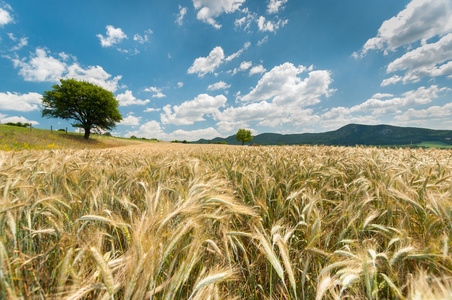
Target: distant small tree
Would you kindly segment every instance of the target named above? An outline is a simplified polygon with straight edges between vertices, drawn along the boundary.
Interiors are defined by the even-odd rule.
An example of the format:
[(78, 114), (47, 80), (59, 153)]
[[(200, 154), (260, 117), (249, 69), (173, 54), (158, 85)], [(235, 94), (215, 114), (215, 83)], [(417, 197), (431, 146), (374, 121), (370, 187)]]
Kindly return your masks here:
[(253, 139), (253, 137), (250, 130), (243, 129), (239, 129), (237, 133), (236, 134), (235, 139), (242, 143), (243, 146), (245, 142), (251, 142)]
[(101, 87), (88, 82), (80, 81), (73, 79), (61, 79), (59, 85), (52, 85), (53, 90), (44, 92), (42, 100), (43, 107), (42, 114), (43, 117), (50, 117), (59, 118), (67, 120), (71, 119), (75, 121), (72, 126), (84, 129), (84, 138), (88, 140), (92, 129), (109, 130), (113, 129), (116, 123), (123, 119), (118, 109), (119, 104), (112, 93)]

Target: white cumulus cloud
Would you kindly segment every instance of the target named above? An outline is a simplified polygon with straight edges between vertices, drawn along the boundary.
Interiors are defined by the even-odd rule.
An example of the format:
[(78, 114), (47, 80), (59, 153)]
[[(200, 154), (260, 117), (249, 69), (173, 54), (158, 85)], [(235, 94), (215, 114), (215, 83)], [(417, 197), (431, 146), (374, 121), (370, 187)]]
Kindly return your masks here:
[(243, 61), (238, 68), (234, 68), (233, 72), (232, 70), (232, 75), (234, 75), (238, 72), (245, 71), (249, 69), (252, 65), (252, 62), (250, 61)]
[(2, 123), (6, 123), (10, 122), (15, 123), (21, 122), (22, 123), (30, 123), (34, 126), (39, 125), (40, 123), (36, 121), (32, 120), (30, 120), (22, 116), (18, 117), (19, 116), (12, 116), (8, 117), (0, 115), (0, 122)]
[(66, 72), (64, 76), (66, 78), (71, 78), (84, 81), (87, 81), (100, 86), (108, 90), (113, 92), (117, 90), (118, 86), (118, 81), (123, 77), (120, 75), (111, 78), (111, 75), (106, 72), (102, 67), (98, 66), (90, 66), (86, 68), (82, 68), (78, 63), (73, 63), (72, 65), (68, 66)]
[(252, 66), (252, 62), (248, 61), (243, 61), (240, 65), (240, 70), (244, 71), (248, 69)]
[(111, 25), (107, 25), (106, 28), (107, 30), (105, 38), (102, 34), (98, 34), (97, 37), (99, 38), (102, 47), (111, 47), (112, 45), (120, 43), (123, 39), (127, 39), (127, 35), (123, 32), (121, 28), (115, 28)]
[(249, 73), (250, 76), (256, 74), (261, 74), (267, 71), (266, 70), (262, 65), (258, 65), (253, 67), (252, 67)]
[(201, 139), (212, 139), (216, 137), (221, 137), (221, 135), (218, 131), (211, 127), (208, 127), (208, 128), (189, 131), (179, 129), (169, 134), (168, 135), (169, 139), (172, 140), (179, 140), (195, 141)]
[(231, 85), (228, 84), (223, 81), (219, 81), (219, 82), (212, 84), (208, 86), (207, 90), (213, 91), (215, 90), (226, 89), (230, 88)]
[(384, 21), (378, 31), (377, 36), (368, 40), (363, 47), (362, 52), (362, 56), (371, 50), (387, 50), (392, 51), (404, 45), (409, 45), (420, 40), (427, 40), (433, 37), (444, 35), (452, 31), (452, 2), (449, 0), (413, 0), (396, 16), (388, 20)]
[(7, 6), (6, 6), (2, 8), (0, 6), (0, 26), (3, 26), (7, 24), (12, 22), (13, 21), (13, 17), (12, 17), (10, 12), (11, 8), (8, 4)]
[(158, 92), (158, 93), (151, 96), (154, 98), (162, 98), (166, 97), (166, 95), (160, 92)]
[(32, 93), (22, 94), (6, 92), (7, 93), (0, 93), (0, 110), (5, 111), (9, 110), (27, 112), (31, 111), (38, 110), (42, 99), (42, 95), (37, 93)]
[(55, 58), (46, 50), (38, 47), (33, 55), (32, 53), (29, 58), (11, 58), (15, 68), (19, 68), (19, 74), (23, 77), (25, 81), (38, 82), (57, 82), (63, 78), (72, 78), (91, 82), (113, 92), (117, 90), (118, 86), (118, 81), (123, 77), (119, 75), (113, 78), (101, 66), (89, 66), (86, 68), (81, 67), (77, 62), (73, 62), (70, 64), (69, 60), (71, 59), (75, 61), (75, 58), (64, 53), (60, 53), (60, 59)]
[[(434, 43), (426, 44), (406, 53), (389, 64), (387, 68), (387, 72), (390, 73), (398, 71), (406, 70), (406, 74), (402, 79), (404, 83), (418, 81), (423, 77), (434, 77), (439, 76), (452, 75), (452, 33), (449, 33), (438, 41)], [(452, 18), (452, 13), (450, 17)]]
[(199, 77), (203, 77), (206, 73), (213, 73), (219, 66), (225, 62), (228, 62), (238, 57), (246, 50), (250, 47), (251, 43), (249, 41), (244, 44), (243, 48), (236, 52), (226, 57), (223, 50), (220, 46), (215, 47), (209, 54), (207, 57), (202, 57), (196, 58), (192, 66), (188, 69), (187, 73), (192, 74), (197, 73)]
[[(312, 123), (318, 121), (319, 117), (313, 115), (313, 110), (304, 107), (319, 103), (323, 97), (328, 97), (334, 90), (329, 87), (332, 81), (330, 72), (325, 70), (315, 70), (309, 69), (303, 66), (296, 67), (291, 63), (287, 63), (275, 67), (264, 75), (250, 93), (243, 96), (237, 94), (237, 99), (244, 103), (242, 106), (234, 107), (228, 107), (216, 115), (218, 120), (217, 127), (223, 132), (233, 128), (238, 125), (247, 125), (252, 122), (260, 126), (264, 126), (273, 127), (289, 123), (293, 125)], [(304, 78), (299, 75), (307, 71), (309, 72)]]
[(159, 122), (155, 121), (150, 121), (140, 126), (138, 130), (134, 131), (130, 131), (125, 135), (129, 137), (133, 135), (138, 137), (155, 138), (168, 141), (175, 140), (181, 140), (193, 141), (198, 140), (202, 138), (211, 139), (221, 136), (215, 129), (211, 127), (189, 131), (179, 129), (173, 132), (169, 133), (165, 133)]
[(308, 69), (303, 66), (296, 67), (291, 63), (287, 62), (283, 64), (275, 67), (264, 75), (259, 81), (255, 88), (247, 95), (241, 97), (241, 101), (246, 102), (255, 102), (265, 100), (272, 100), (276, 103), (283, 104), (292, 103), (301, 106), (306, 106), (315, 104), (320, 102), (320, 97), (323, 95), (327, 96), (334, 91), (328, 87), (332, 81), (329, 71), (323, 70), (312, 71), (303, 79), (298, 76)]
[(32, 53), (27, 63), (26, 59), (21, 60), (17, 59), (12, 59), (15, 68), (19, 68), (19, 74), (27, 81), (39, 82), (48, 81), (55, 82), (59, 80), (67, 70), (67, 64), (49, 55), (46, 50), (41, 48), (37, 48), (34, 56)]
[(192, 0), (194, 7), (197, 11), (197, 19), (198, 19), (213, 26), (214, 28), (219, 29), (221, 28), (221, 25), (217, 23), (218, 22), (214, 19), (224, 13), (232, 13), (239, 9), (240, 7), (246, 0)]
[(149, 99), (143, 100), (138, 99), (134, 96), (133, 95), (132, 91), (128, 90), (125, 91), (125, 92), (116, 96), (116, 98), (119, 102), (120, 107), (121, 106), (138, 105), (144, 105), (150, 102), (150, 100)]
[(147, 122), (141, 125), (138, 130), (134, 131), (129, 131), (126, 135), (126, 137), (129, 137), (133, 135), (139, 137), (152, 138), (163, 139), (167, 139), (167, 136), (163, 131), (162, 127), (161, 127), (159, 122), (152, 120), (154, 121)]
[(452, 103), (448, 103), (442, 106), (432, 106), (425, 109), (421, 109), (417, 110), (413, 108), (408, 109), (407, 111), (402, 114), (395, 116), (394, 119), (403, 123), (404, 124), (419, 124), (420, 121), (430, 121), (437, 120), (446, 121), (450, 121), (452, 114)]
[(132, 126), (136, 126), (140, 124), (141, 117), (136, 117), (132, 115), (128, 115), (127, 117), (122, 120), (119, 124), (119, 125)]
[(330, 130), (332, 129), (336, 129), (351, 123), (360, 124), (374, 125), (380, 123), (381, 123), (377, 117), (373, 115), (354, 115), (350, 114), (349, 108), (340, 107), (336, 107), (321, 115), (318, 117), (317, 122), (321, 123), (322, 128)]
[[(395, 51), (404, 45), (405, 54), (391, 62), (387, 67), (387, 73), (399, 72), (403, 72), (403, 75), (396, 74), (382, 81), (381, 86), (385, 86), (401, 82), (405, 84), (411, 82), (417, 82), (424, 77), (428, 77), (447, 76), (452, 78), (452, 4), (450, 0), (412, 0), (406, 7), (395, 16), (383, 22), (378, 31), (377, 36), (370, 39), (366, 42), (359, 53), (355, 52), (352, 56), (356, 58), (362, 57), (372, 50), (383, 50), (385, 55), (390, 51)], [(433, 38), (433, 42), (428, 42)]]
[(206, 73), (213, 73), (223, 62), (225, 57), (223, 49), (219, 45), (211, 51), (207, 57), (202, 57), (196, 58), (192, 66), (188, 70), (188, 74), (192, 74), (197, 73), (199, 77), (203, 77)]
[[(367, 111), (373, 111), (374, 114), (384, 114), (393, 112), (397, 112), (400, 108), (416, 105), (420, 105), (430, 103), (434, 99), (439, 97), (439, 93), (443, 92), (447, 90), (447, 88), (439, 88), (435, 85), (428, 88), (420, 87), (416, 90), (409, 91), (402, 94), (402, 97), (397, 97), (389, 99), (383, 100), (376, 98), (382, 94), (378, 95), (358, 105), (354, 106), (350, 108), (350, 112)], [(393, 95), (382, 95), (387, 98)]]
[(220, 121), (219, 125), (224, 123), (222, 122), (239, 122), (245, 120), (249, 122), (256, 121), (271, 120), (275, 126), (277, 125), (275, 121), (280, 119), (284, 117), (283, 112), (278, 109), (277, 106), (270, 102), (264, 101), (254, 103), (237, 107), (229, 107), (224, 110), (219, 116)]
[(220, 95), (213, 97), (207, 94), (200, 94), (192, 100), (186, 101), (179, 105), (166, 105), (163, 109), (164, 113), (161, 114), (161, 122), (164, 124), (187, 125), (191, 125), (197, 122), (205, 121), (205, 116), (209, 115), (214, 116), (219, 113), (219, 108), (224, 107), (227, 101), (227, 97)]
[[(434, 85), (429, 87), (419, 87), (418, 89), (409, 91), (404, 93), (399, 97), (395, 97), (391, 94), (375, 94), (372, 98), (367, 100), (360, 104), (350, 107), (335, 107), (320, 115), (322, 127), (327, 128), (336, 128), (350, 123), (371, 124), (381, 123), (379, 117), (391, 114), (395, 115), (394, 119), (398, 121), (408, 121), (410, 112), (422, 112), (425, 110), (415, 110), (412, 106), (416, 106), (428, 104), (445, 92), (450, 91), (448, 88), (441, 88)], [(380, 98), (388, 98), (383, 100)]]
[(230, 121), (224, 120), (226, 121), (221, 121), (216, 124), (218, 131), (219, 131), (223, 133), (228, 134), (237, 132), (238, 129), (244, 128), (248, 128), (248, 124), (244, 120), (238, 121)]

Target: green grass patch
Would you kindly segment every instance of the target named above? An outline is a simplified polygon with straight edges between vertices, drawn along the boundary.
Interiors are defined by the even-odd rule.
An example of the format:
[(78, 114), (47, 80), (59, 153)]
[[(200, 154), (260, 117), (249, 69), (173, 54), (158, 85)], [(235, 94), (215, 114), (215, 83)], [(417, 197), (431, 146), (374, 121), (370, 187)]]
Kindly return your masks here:
[(429, 141), (425, 141), (427, 142), (424, 142), (416, 144), (416, 145), (420, 147), (433, 148), (440, 148), (447, 149), (452, 148), (452, 145), (441, 142)]
[(144, 142), (150, 142), (147, 140), (137, 140), (122, 138), (110, 137), (92, 134), (89, 140), (83, 139), (83, 134), (60, 131), (53, 131), (34, 128), (30, 132), (30, 128), (26, 128), (15, 126), (11, 126), (2, 124), (0, 127), (0, 150), (5, 151), (38, 150), (71, 149), (98, 149), (115, 147), (136, 144)]

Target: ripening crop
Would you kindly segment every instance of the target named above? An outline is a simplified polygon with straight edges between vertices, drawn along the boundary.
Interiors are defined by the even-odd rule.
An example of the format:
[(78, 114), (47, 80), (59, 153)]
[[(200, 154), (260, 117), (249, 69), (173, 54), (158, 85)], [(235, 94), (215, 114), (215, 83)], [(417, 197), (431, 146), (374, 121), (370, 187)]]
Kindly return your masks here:
[(156, 143), (112, 149), (0, 152), (0, 299), (351, 299), (450, 299), (452, 287), (452, 156), (449, 150), (393, 149), (313, 146), (255, 147)]

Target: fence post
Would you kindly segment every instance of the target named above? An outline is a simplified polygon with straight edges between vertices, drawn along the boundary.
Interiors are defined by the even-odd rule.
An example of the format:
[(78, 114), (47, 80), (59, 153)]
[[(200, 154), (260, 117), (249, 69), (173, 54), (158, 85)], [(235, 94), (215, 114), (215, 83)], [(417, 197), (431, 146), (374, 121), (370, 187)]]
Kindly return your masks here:
[(53, 132), (53, 126), (51, 124), (51, 135)]
[(32, 133), (32, 123), (30, 123), (30, 133)]
[(66, 128), (66, 136), (67, 134), (67, 126)]

